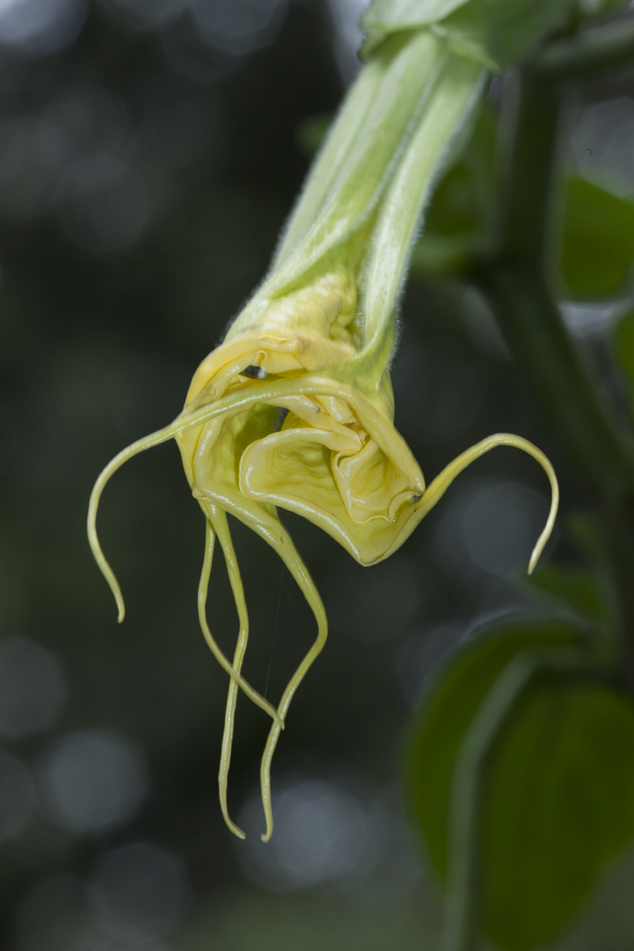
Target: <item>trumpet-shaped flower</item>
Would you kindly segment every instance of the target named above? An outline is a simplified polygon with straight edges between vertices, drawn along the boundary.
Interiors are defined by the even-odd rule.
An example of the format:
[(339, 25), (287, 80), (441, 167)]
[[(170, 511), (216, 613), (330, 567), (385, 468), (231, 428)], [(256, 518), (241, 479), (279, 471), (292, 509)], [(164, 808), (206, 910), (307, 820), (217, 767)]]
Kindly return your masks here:
[[(545, 469), (553, 489), (550, 516), (531, 559), (531, 570), (552, 528), (558, 498), (556, 478), (549, 462), (538, 449), (520, 437), (498, 433), (464, 452), (426, 487), (420, 467), (393, 424), (394, 410), (389, 368), (395, 340), (397, 299), (422, 210), (438, 175), (459, 144), (479, 98), (487, 71), (481, 61), (454, 51), (448, 39), (426, 28), (389, 36), (380, 43), (351, 90), (285, 232), (268, 276), (233, 324), (221, 345), (211, 352), (195, 372), (182, 414), (169, 426), (127, 448), (108, 465), (94, 487), (89, 516), (89, 536), (96, 558), (115, 594), (123, 618), (123, 603), (118, 584), (98, 544), (95, 523), (98, 501), (108, 479), (130, 456), (168, 439), (176, 438), (190, 486), (206, 517), (206, 549), (199, 591), (199, 617), (209, 646), (230, 677), (219, 779), (221, 807), (229, 828), (242, 837), (227, 811), (227, 780), (237, 697), (240, 688), (271, 716), (273, 722), (262, 760), (261, 783), (268, 839), (271, 833), (270, 763), (296, 689), (325, 642), (328, 624), (317, 590), (277, 514), (277, 508), (297, 512), (334, 536), (361, 565), (375, 564), (398, 548), (466, 465), (496, 445), (514, 445), (530, 453)], [(226, 516), (227, 512), (247, 524), (276, 550), (302, 591), (317, 621), (317, 638), (274, 708), (241, 675), (249, 631), (246, 603)], [(215, 538), (224, 552), (241, 627), (232, 661), (223, 654), (209, 630), (205, 606)]]

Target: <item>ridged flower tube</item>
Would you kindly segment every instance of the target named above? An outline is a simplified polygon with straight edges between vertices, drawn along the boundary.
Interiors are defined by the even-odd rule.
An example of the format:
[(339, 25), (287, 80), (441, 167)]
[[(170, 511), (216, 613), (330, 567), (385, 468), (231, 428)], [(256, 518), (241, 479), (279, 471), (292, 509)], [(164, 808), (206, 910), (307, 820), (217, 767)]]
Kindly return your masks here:
[[(295, 691), (327, 639), (327, 618), (319, 595), (276, 511), (279, 507), (302, 515), (333, 536), (361, 565), (373, 565), (395, 552), (466, 464), (497, 445), (514, 445), (530, 453), (545, 469), (553, 489), (550, 516), (531, 559), (532, 568), (552, 528), (558, 497), (556, 478), (549, 462), (535, 446), (511, 434), (497, 434), (462, 453), (427, 488), (419, 465), (393, 424), (394, 410), (389, 368), (395, 344), (397, 303), (412, 246), (426, 201), (438, 176), (464, 140), (487, 76), (487, 67), (476, 57), (462, 55), (446, 37), (424, 27), (388, 35), (374, 50), (349, 93), (288, 224), (266, 279), (233, 323), (221, 344), (198, 366), (182, 412), (173, 424), (125, 449), (104, 470), (94, 488), (89, 515), (89, 537), (93, 552), (117, 599), (121, 620), (124, 606), (118, 584), (100, 548), (96, 532), (97, 505), (105, 483), (128, 458), (156, 444), (176, 438), (188, 481), (206, 519), (206, 549), (199, 591), (199, 621), (211, 649), (230, 677), (219, 780), (221, 806), (228, 825), (237, 836), (244, 836), (227, 814), (227, 781), (238, 691), (242, 690), (272, 717), (272, 725), (260, 768), (267, 841), (273, 829), (270, 789), (270, 764)], [(248, 639), (248, 613), (226, 513), (249, 525), (277, 552), (302, 591), (318, 625), (315, 642), (293, 676), (275, 708), (242, 678), (241, 670)], [(215, 539), (222, 548), (238, 610), (240, 629), (234, 656), (230, 661), (217, 646), (208, 624), (205, 605)]]

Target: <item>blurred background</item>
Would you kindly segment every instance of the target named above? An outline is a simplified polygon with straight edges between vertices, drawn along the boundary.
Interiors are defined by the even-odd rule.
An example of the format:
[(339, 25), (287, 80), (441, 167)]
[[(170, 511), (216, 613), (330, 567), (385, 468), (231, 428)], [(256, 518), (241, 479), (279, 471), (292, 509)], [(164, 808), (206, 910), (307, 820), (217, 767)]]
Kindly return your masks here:
[[(527, 455), (500, 449), (467, 471), (396, 556), (372, 569), (361, 569), (328, 537), (296, 518), (284, 516), (325, 600), (331, 623), (330, 641), (295, 698), (273, 765), (274, 840), (260, 843), (259, 759), (268, 728), (267, 717), (240, 698), (230, 782), (230, 808), (248, 840), (234, 840), (222, 822), (217, 795), (217, 774), (227, 681), (204, 645), (195, 611), (205, 529), (173, 444), (142, 455), (112, 480), (99, 513), (102, 542), (123, 586), (129, 612), (122, 626), (84, 538), (88, 495), (99, 470), (121, 447), (170, 421), (180, 410), (192, 374), (262, 276), (310, 162), (312, 118), (333, 111), (358, 68), (360, 0), (0, 0), (0, 946), (16, 951), (173, 951), (270, 949), (401, 950), (436, 947), (441, 904), (401, 798), (401, 757), (409, 719), (444, 656), (487, 621), (516, 610), (543, 610), (521, 577), (548, 508), (547, 480)], [(429, 479), (470, 444), (496, 431), (516, 432), (538, 444), (552, 458), (562, 482), (563, 516), (582, 502), (561, 451), (524, 387), (488, 311), (475, 293), (451, 283), (411, 279), (404, 299), (402, 344), (393, 370), (398, 425)], [(246, 528), (232, 524), (253, 623), (245, 675), (274, 701), (314, 635), (311, 618), (285, 570)], [(564, 161), (589, 180), (634, 196), (634, 72), (618, 78), (571, 92)], [(624, 862), (564, 947), (631, 949), (634, 911), (619, 899), (634, 885), (634, 865)], [(604, 331), (622, 300), (600, 305), (563, 302), (565, 317), (604, 366)], [(208, 599), (211, 628), (228, 653), (238, 629), (224, 566), (217, 562)], [(549, 545), (564, 561), (574, 557), (561, 530)]]

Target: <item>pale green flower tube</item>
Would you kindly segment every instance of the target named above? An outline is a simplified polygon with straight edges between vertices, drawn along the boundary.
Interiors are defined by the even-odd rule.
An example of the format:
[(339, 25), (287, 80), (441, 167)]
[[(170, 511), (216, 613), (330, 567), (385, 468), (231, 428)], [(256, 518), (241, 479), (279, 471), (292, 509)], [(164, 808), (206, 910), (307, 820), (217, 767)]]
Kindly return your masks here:
[[(194, 375), (183, 411), (173, 424), (126, 449), (100, 475), (91, 498), (88, 529), (91, 547), (123, 613), (122, 593), (96, 539), (96, 515), (101, 491), (112, 474), (132, 455), (175, 437), (190, 486), (206, 517), (206, 550), (199, 591), (199, 621), (210, 648), (230, 677), (219, 780), (222, 813), (235, 835), (244, 835), (230, 820), (227, 807), (227, 781), (238, 687), (274, 719), (262, 760), (261, 779), (267, 841), (271, 834), (270, 765), (294, 692), (327, 639), (326, 615), (314, 584), (277, 515), (276, 506), (299, 513), (333, 535), (361, 565), (375, 564), (397, 549), (465, 465), (496, 445), (514, 445), (531, 454), (546, 470), (552, 489), (551, 513), (531, 559), (531, 569), (551, 531), (559, 494), (552, 466), (535, 446), (511, 434), (497, 434), (464, 452), (426, 488), (421, 469), (393, 424), (394, 410), (389, 368), (395, 342), (397, 305), (415, 235), (436, 180), (465, 138), (493, 62), (479, 26), (469, 29), (469, 12), (484, 5), (456, 0), (377, 0), (368, 13), (368, 60), (349, 93), (284, 232), (267, 277), (230, 328), (222, 344), (209, 354)], [(225, 512), (236, 516), (269, 542), (289, 568), (312, 610), (318, 627), (316, 641), (287, 686), (276, 710), (241, 675), (248, 636), (248, 613)], [(223, 655), (209, 630), (205, 606), (215, 536), (224, 553), (240, 619), (240, 631), (233, 661)], [(398, 7), (406, 18), (398, 26)], [(407, 21), (413, 10), (420, 21)]]

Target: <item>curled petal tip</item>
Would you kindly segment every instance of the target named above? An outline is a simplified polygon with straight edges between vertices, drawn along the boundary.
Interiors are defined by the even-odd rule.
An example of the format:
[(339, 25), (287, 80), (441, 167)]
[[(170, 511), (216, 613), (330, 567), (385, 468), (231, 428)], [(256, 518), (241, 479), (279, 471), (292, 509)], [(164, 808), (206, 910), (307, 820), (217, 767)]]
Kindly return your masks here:
[(124, 620), (126, 611), (124, 599), (119, 584), (108, 565), (108, 573), (104, 572), (104, 574), (114, 596), (117, 612), (117, 621), (120, 625)]
[(227, 805), (226, 792), (226, 784), (228, 768), (228, 762), (224, 763), (219, 776), (220, 788), (220, 801), (221, 809), (227, 828), (238, 838), (244, 840), (246, 836), (243, 830), (238, 827), (230, 818)]
[(223, 809), (223, 813), (226, 825), (233, 835), (242, 840), (246, 840), (246, 835), (244, 831), (237, 826), (229, 817), (226, 809)]
[(551, 505), (551, 509), (547, 523), (534, 548), (529, 563), (528, 570), (528, 574), (531, 575), (536, 567), (551, 534), (557, 509), (558, 498), (554, 493)]
[(528, 575), (531, 575), (536, 567), (543, 552), (543, 550), (550, 536), (552, 528), (551, 520), (549, 518), (549, 522), (543, 532), (534, 548), (529, 561), (528, 570)]

